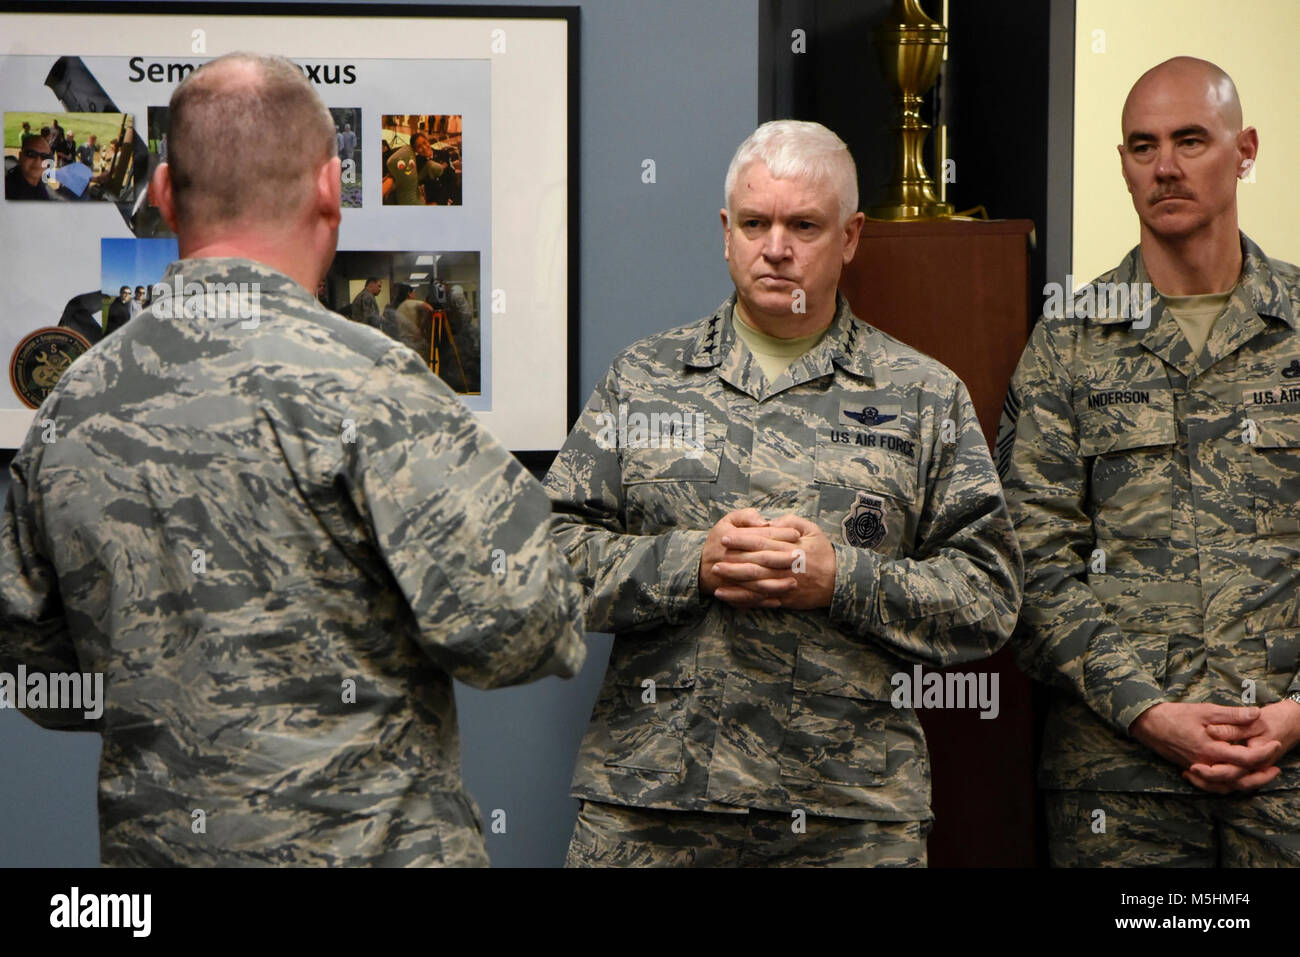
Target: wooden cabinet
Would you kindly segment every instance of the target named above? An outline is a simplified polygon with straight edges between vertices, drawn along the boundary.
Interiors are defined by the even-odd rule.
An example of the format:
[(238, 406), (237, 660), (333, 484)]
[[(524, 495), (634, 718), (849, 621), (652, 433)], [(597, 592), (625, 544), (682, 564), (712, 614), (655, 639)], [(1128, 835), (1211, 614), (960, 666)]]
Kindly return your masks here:
[[(858, 317), (946, 364), (967, 384), (987, 440), (993, 443), (1007, 387), (1030, 331), (1029, 249), (1034, 227), (1028, 219), (988, 222), (866, 223), (854, 260), (845, 270), (840, 285)], [(1008, 648), (989, 660), (953, 668), (963, 672), (989, 671), (998, 675), (998, 717), (982, 719), (978, 709), (918, 711), (928, 739), (933, 771), (935, 826), (929, 841), (930, 866), (1033, 866), (1040, 861), (1034, 772), (1037, 760), (1031, 683), (1017, 667)]]

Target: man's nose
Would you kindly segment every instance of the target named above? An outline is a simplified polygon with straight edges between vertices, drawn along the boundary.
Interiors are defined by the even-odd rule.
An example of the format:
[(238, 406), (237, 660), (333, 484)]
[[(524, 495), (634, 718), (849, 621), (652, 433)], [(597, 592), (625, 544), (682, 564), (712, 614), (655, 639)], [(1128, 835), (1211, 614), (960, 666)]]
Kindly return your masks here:
[(790, 235), (784, 227), (775, 223), (765, 234), (762, 252), (765, 258), (771, 260), (779, 260), (785, 258), (790, 253)]
[(1175, 147), (1171, 146), (1165, 147), (1158, 147), (1158, 153), (1155, 166), (1155, 174), (1158, 179), (1164, 180), (1181, 178), (1182, 174)]

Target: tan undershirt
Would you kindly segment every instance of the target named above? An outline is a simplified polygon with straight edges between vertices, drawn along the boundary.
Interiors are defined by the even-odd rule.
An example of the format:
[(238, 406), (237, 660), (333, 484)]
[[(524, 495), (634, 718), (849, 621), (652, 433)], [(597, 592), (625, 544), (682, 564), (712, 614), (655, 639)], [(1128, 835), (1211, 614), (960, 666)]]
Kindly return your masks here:
[(1161, 294), (1166, 307), (1179, 325), (1191, 347), (1193, 356), (1197, 356), (1201, 354), (1219, 316), (1223, 311), (1231, 295), (1230, 291), (1222, 293), (1185, 296), (1167, 296)]
[(769, 383), (774, 383), (792, 363), (815, 347), (830, 327), (810, 335), (796, 338), (780, 338), (771, 336), (753, 327), (744, 316), (742, 306), (737, 302), (733, 311), (733, 325), (737, 334), (751, 351)]

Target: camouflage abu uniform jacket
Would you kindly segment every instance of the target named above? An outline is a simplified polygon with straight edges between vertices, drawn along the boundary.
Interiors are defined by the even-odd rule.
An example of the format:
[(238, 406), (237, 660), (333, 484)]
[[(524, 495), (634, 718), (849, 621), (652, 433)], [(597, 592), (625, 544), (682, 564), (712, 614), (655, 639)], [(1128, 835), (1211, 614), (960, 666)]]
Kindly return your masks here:
[(351, 305), (351, 317), (355, 322), (376, 328), (380, 327), (382, 317), (376, 298), (364, 287), (357, 295)]
[[(1199, 359), (1155, 293), (1148, 329), (1120, 317), (1044, 319), (1036, 327), (1013, 380), (998, 441), (1006, 492), (1025, 556), (1027, 589), (1015, 648), (1025, 670), (1060, 690), (1048, 721), (1040, 783), (1051, 788), (1201, 792), (1182, 779), (1178, 769), (1128, 736), (1127, 727), (1147, 708), (1164, 700), (1242, 705), (1251, 692), (1262, 706), (1300, 688), (1300, 336), (1296, 332), (1300, 274), (1292, 265), (1270, 260), (1244, 236), (1242, 274)], [(1098, 278), (1091, 287), (1149, 282), (1137, 248), (1116, 269)], [(1291, 751), (1271, 789), (1300, 787), (1300, 753)]]
[[(843, 296), (826, 337), (770, 386), (731, 325), (734, 295), (711, 318), (640, 341), (620, 355), (594, 394), (544, 482), (557, 513), (553, 526), (584, 586), (588, 629), (616, 633), (608, 672), (578, 759), (574, 796), (640, 807), (731, 812), (801, 808), (814, 815), (883, 820), (929, 820), (930, 775), (923, 733), (914, 711), (891, 707), (892, 676), (920, 662), (943, 666), (988, 656), (1004, 642), (1016, 620), (1022, 571), (1014, 535), (988, 451), (964, 385), (942, 365), (854, 318)], [(698, 593), (698, 565), (707, 531), (727, 512), (753, 506), (771, 520), (789, 511), (816, 521), (834, 544), (837, 570), (832, 606), (819, 611), (741, 610)], [(658, 440), (635, 431), (643, 421), (660, 432)]]
[[(90, 729), (103, 733), (99, 788), (101, 854), (106, 864), (486, 864), (477, 815), (462, 788), (452, 676), (483, 688), (522, 682), (546, 673), (573, 674), (584, 658), (579, 588), (548, 533), (549, 503), (537, 484), (409, 349), (324, 309), (297, 282), (245, 259), (173, 263), (165, 282), (258, 283), (256, 328), (238, 319), (160, 318), (158, 303), (74, 363), (48, 398), (12, 468), (13, 482), (0, 529), (0, 667), (104, 673), (107, 708)], [(66, 723), (64, 713), (27, 712), (47, 727)], [(44, 421), (52, 422), (54, 442), (43, 443)]]

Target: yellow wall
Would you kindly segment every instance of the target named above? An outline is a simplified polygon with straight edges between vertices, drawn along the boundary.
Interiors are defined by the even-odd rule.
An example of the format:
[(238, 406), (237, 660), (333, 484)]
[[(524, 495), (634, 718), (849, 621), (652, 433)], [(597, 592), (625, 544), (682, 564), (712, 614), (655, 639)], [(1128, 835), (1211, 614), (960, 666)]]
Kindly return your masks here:
[(1151, 66), (1176, 55), (1192, 55), (1215, 62), (1232, 76), (1241, 96), (1245, 125), (1257, 127), (1261, 144), (1253, 182), (1238, 182), (1239, 226), (1271, 257), (1300, 263), (1300, 190), (1296, 187), (1300, 150), (1300, 112), (1296, 108), (1300, 75), (1295, 44), (1300, 36), (1300, 4), (1293, 0), (1077, 0), (1076, 11), (1073, 236), (1073, 271), (1076, 287), (1114, 266), (1139, 240), (1139, 224), (1121, 175), (1116, 145), (1121, 141), (1120, 116), (1123, 102), (1134, 81)]

